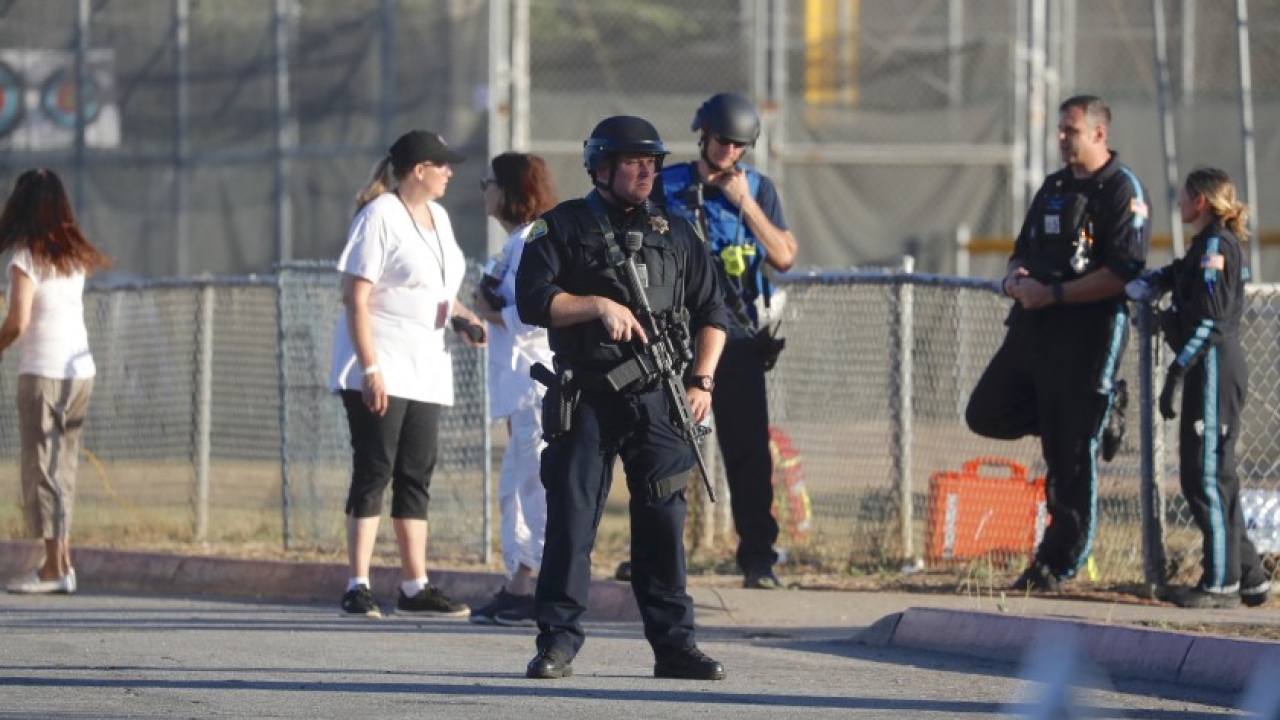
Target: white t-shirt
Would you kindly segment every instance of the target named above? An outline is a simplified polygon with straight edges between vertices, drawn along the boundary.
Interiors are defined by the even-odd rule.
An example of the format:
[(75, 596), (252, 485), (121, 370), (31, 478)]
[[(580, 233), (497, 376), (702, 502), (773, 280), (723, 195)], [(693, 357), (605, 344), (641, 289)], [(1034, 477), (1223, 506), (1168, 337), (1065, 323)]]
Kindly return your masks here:
[[(420, 230), (396, 193), (387, 192), (367, 204), (354, 218), (337, 268), (344, 273), (371, 281), (373, 286), (369, 301), (376, 361), (383, 376), (388, 396), (452, 406), (454, 398), (452, 361), (445, 340), (453, 303), (466, 272), (465, 259), (456, 241), (447, 212), (436, 202), (427, 202), (435, 225), (434, 231)], [(345, 309), (334, 330), (330, 390), (361, 389), (363, 376), (348, 329)]]
[(58, 379), (95, 377), (96, 369), (89, 347), (87, 331), (84, 319), (83, 295), (86, 277), (82, 270), (68, 276), (59, 275), (53, 268), (36, 267), (29, 249), (22, 248), (15, 251), (6, 269), (15, 267), (30, 278), (35, 287), (29, 325), (16, 342), (22, 354), (18, 373)]
[(495, 418), (508, 417), (521, 408), (540, 408), (546, 388), (530, 377), (530, 369), (537, 361), (552, 368), (552, 355), (548, 342), (547, 331), (542, 327), (521, 323), (515, 304), (515, 276), (530, 227), (527, 223), (512, 233), (502, 251), (504, 269), (496, 292), (508, 302), (501, 312), (505, 327), (489, 325), (489, 354), (490, 412)]

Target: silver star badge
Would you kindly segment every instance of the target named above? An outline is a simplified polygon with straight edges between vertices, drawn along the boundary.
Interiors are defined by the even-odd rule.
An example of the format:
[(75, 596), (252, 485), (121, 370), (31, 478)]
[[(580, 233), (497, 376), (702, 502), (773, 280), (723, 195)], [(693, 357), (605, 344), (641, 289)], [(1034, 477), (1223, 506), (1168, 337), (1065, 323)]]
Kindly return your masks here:
[(650, 216), (650, 225), (652, 230), (663, 235), (669, 231), (669, 224), (666, 218), (661, 216)]

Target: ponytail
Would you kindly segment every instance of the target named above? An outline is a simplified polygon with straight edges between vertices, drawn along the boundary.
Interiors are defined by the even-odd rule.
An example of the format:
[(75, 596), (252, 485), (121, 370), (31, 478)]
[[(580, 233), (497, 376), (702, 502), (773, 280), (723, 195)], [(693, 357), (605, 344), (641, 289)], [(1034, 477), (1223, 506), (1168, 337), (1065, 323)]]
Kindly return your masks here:
[(355, 196), (355, 206), (353, 212), (353, 217), (366, 205), (380, 195), (391, 189), (393, 180), (390, 156), (385, 156), (376, 163), (366, 184)]
[(1222, 214), (1221, 219), (1222, 223), (1243, 243), (1247, 242), (1249, 238), (1248, 219), (1250, 214), (1247, 206), (1237, 201), (1232, 207)]
[(1237, 199), (1236, 191), (1229, 175), (1219, 168), (1201, 167), (1195, 169), (1187, 176), (1185, 187), (1187, 194), (1193, 198), (1204, 198), (1212, 215), (1242, 243), (1248, 242), (1248, 225), (1249, 209)]

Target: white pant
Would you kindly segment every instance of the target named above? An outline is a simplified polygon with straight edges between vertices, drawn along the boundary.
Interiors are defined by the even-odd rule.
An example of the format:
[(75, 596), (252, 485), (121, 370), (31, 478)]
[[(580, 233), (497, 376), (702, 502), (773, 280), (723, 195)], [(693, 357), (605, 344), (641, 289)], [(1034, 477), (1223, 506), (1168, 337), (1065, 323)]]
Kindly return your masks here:
[(537, 571), (541, 564), (545, 539), (546, 516), (546, 494), (540, 478), (540, 455), (545, 446), (542, 437), (540, 410), (536, 407), (520, 407), (509, 417), (510, 439), (503, 458), (498, 485), (498, 500), (501, 517), (501, 543), (504, 562), (508, 579), (512, 578), (519, 566), (523, 565)]

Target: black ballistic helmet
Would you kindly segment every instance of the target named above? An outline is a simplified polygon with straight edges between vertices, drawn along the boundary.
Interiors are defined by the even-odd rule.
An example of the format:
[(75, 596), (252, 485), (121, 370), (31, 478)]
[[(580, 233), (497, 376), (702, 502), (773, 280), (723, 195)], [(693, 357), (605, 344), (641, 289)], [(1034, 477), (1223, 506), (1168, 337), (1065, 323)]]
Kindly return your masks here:
[(701, 131), (709, 135), (719, 137), (753, 146), (761, 133), (761, 121), (753, 103), (748, 99), (740, 95), (729, 93), (719, 93), (711, 97), (700, 106), (696, 113), (691, 127), (692, 131)]
[(660, 171), (663, 159), (668, 153), (655, 127), (644, 119), (633, 116), (613, 116), (598, 123), (584, 144), (584, 164), (589, 174), (594, 175), (611, 155), (622, 154), (655, 155), (657, 167)]

